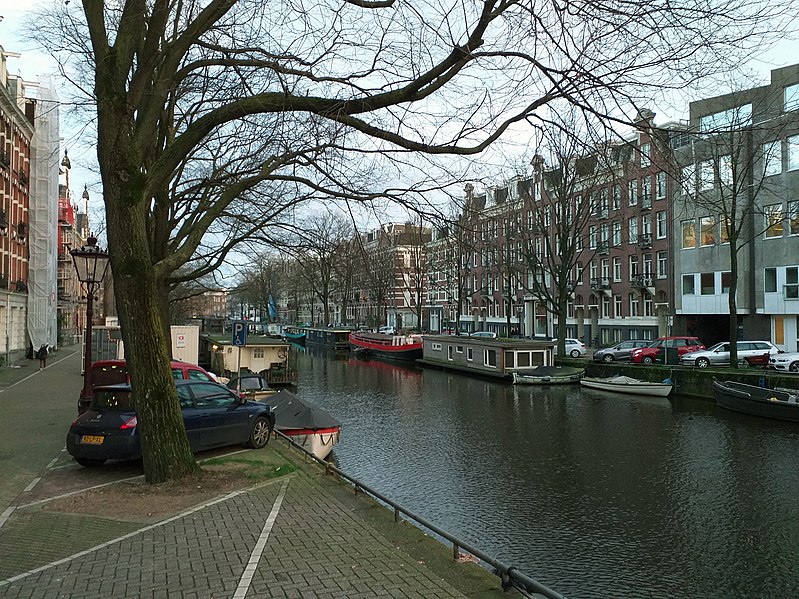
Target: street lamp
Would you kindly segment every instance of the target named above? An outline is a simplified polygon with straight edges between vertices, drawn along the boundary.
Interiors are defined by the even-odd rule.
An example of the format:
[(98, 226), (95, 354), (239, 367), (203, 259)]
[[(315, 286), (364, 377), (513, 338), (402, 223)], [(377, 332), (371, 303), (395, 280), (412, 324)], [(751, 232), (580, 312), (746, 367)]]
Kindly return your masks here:
[(80, 395), (79, 406), (79, 412), (85, 411), (90, 403), (92, 395), (92, 335), (93, 301), (95, 292), (99, 289), (100, 284), (104, 277), (109, 263), (109, 256), (107, 251), (100, 248), (96, 245), (97, 239), (90, 234), (85, 245), (70, 252), (78, 278), (85, 285), (87, 292), (86, 323), (86, 333), (84, 363), (84, 385)]

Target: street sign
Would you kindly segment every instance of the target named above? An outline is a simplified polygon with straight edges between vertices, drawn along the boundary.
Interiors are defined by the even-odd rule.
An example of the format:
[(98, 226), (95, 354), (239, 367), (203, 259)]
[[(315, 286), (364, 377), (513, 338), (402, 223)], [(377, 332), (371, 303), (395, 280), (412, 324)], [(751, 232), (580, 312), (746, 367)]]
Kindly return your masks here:
[(243, 322), (233, 322), (232, 341), (232, 345), (241, 347), (246, 345), (247, 331), (247, 323)]

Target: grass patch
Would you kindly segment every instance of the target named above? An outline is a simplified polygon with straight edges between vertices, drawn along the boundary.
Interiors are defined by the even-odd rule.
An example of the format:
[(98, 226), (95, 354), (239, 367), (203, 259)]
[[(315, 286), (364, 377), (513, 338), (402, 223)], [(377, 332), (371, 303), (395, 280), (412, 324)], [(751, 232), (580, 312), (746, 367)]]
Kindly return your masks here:
[(288, 462), (280, 463), (269, 463), (262, 460), (238, 456), (229, 456), (209, 459), (203, 462), (203, 466), (210, 466), (225, 469), (225, 467), (234, 470), (244, 476), (250, 483), (255, 483), (284, 476), (296, 471), (297, 467), (293, 464)]

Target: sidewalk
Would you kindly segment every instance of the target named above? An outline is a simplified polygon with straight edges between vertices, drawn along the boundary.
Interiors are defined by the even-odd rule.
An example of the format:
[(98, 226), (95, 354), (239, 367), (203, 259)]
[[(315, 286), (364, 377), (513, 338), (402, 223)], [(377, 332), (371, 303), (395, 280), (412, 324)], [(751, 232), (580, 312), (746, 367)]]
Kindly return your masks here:
[(281, 463), (294, 462), (297, 471), (187, 507), (175, 508), (176, 513), (157, 518), (112, 518), (57, 510), (59, 503), (50, 501), (54, 482), (76, 489), (74, 494), (61, 494), (61, 500), (91, 505), (99, 496), (77, 492), (97, 484), (108, 484), (140, 474), (140, 466), (127, 465), (91, 470), (79, 468), (62, 451), (66, 430), (75, 414), (75, 403), (81, 384), (77, 355), (50, 363), (44, 372), (31, 370), (0, 388), (0, 469), (14, 468), (14, 477), (1, 481), (0, 526), (0, 598), (71, 597), (84, 599), (114, 597), (224, 598), (265, 597), (433, 597), (508, 597), (500, 588), (499, 579), (475, 564), (454, 562), (450, 550), (406, 522), (394, 523), (392, 513), (332, 477), (275, 438), (267, 449), (239, 454)]

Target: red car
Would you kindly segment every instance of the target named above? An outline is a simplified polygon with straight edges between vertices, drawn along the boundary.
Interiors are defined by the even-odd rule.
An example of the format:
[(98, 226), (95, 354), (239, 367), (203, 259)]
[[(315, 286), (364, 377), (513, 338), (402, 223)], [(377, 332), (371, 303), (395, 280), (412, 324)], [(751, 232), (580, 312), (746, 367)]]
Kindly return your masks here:
[(706, 349), (698, 337), (674, 336), (672, 337), (664, 337), (656, 339), (646, 347), (634, 349), (631, 353), (631, 362), (636, 363), (649, 365), (654, 363), (656, 358), (663, 348), (676, 348), (678, 358), (686, 353)]

